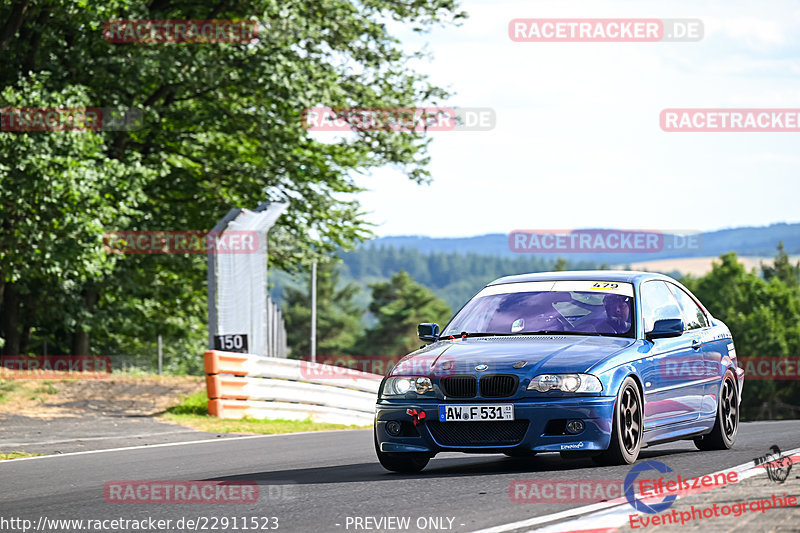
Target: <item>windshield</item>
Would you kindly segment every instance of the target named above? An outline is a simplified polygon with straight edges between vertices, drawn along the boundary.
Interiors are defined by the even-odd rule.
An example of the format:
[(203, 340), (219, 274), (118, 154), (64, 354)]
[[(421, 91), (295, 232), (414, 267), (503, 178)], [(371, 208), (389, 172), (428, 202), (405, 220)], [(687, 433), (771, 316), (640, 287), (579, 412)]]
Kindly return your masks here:
[(633, 287), (628, 283), (583, 281), (579, 282), (537, 282), (517, 283), (486, 287), (464, 306), (443, 331), (442, 336), (458, 336), (463, 333), (504, 335), (517, 334), (534, 334), (538, 332), (557, 332), (628, 337), (634, 337)]

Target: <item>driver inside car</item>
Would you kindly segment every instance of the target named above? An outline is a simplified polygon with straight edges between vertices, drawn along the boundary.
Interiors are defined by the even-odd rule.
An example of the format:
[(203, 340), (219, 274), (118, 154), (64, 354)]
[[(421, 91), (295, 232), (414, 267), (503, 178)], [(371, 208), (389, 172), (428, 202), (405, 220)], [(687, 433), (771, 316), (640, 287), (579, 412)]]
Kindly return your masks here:
[(630, 318), (631, 316), (630, 301), (629, 297), (616, 294), (609, 294), (604, 297), (603, 303), (606, 313), (606, 319), (595, 325), (596, 331), (600, 333), (625, 333), (629, 331), (631, 326)]

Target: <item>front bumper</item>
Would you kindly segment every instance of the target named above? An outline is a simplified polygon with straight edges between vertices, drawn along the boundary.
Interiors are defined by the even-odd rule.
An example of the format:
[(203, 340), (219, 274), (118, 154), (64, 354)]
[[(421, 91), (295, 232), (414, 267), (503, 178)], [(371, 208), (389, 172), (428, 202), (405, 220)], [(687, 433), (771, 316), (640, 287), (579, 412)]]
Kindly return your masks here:
[[(615, 397), (593, 396), (588, 397), (535, 400), (449, 402), (445, 401), (417, 402), (406, 400), (380, 401), (376, 406), (375, 433), (379, 448), (383, 452), (420, 452), (433, 454), (444, 451), (457, 451), (469, 453), (496, 453), (506, 451), (557, 451), (606, 450), (610, 442)], [(492, 405), (513, 403), (516, 420), (525, 420), (529, 423), (517, 442), (470, 442), (469, 437), (455, 442), (443, 442), (441, 431), (432, 431), (432, 424), (476, 424), (475, 429), (492, 431), (492, 426), (477, 426), (481, 424), (503, 424), (507, 422), (439, 422), (438, 406), (457, 403), (475, 405), (483, 404)], [(561, 421), (582, 420), (585, 425), (584, 430), (577, 434), (559, 433)], [(388, 421), (400, 421), (402, 428), (401, 434), (397, 436), (390, 435), (385, 427)], [(407, 414), (408, 408), (425, 412), (425, 418), (414, 427), (412, 415)], [(482, 439), (486, 440), (485, 431)]]

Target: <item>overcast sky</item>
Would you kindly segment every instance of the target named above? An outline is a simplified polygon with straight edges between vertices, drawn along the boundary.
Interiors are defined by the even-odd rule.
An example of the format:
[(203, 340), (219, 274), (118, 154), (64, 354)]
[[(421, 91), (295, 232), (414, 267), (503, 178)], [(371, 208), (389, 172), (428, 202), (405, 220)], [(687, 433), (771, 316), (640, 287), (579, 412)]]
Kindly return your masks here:
[[(419, 187), (395, 170), (383, 169), (358, 182), (370, 190), (359, 197), (379, 235), (467, 236), (526, 228), (565, 228), (598, 227), (698, 230), (799, 221), (800, 133), (666, 133), (659, 128), (659, 113), (666, 108), (800, 108), (800, 5), (792, 1), (760, 2), (696, 1), (527, 1), (469, 0), (462, 4), (471, 16), (461, 27), (438, 28), (428, 35), (395, 32), (411, 50), (427, 44), (435, 58), (414, 66), (430, 75), (434, 82), (455, 92), (448, 104), (463, 107), (492, 107), (496, 112), (497, 126), (489, 132), (435, 132), (431, 150), (433, 184)], [(508, 22), (515, 18), (697, 18), (703, 21), (705, 38), (698, 42), (610, 43), (553, 43), (513, 42), (508, 35)]]

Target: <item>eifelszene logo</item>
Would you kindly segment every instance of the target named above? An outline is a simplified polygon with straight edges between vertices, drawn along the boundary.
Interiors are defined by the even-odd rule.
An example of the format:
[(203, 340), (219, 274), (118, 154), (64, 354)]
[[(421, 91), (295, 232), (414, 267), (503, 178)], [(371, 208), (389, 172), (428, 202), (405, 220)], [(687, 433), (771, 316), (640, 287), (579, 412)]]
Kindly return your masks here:
[(634, 492), (634, 484), (640, 473), (650, 470), (654, 470), (660, 473), (665, 474), (673, 470), (662, 462), (650, 460), (633, 466), (626, 477), (624, 483), (624, 492), (627, 500), (637, 511), (652, 514), (656, 514), (669, 508), (677, 498), (677, 495), (673, 494), (664, 497), (663, 501), (653, 504), (648, 504), (637, 498)]

